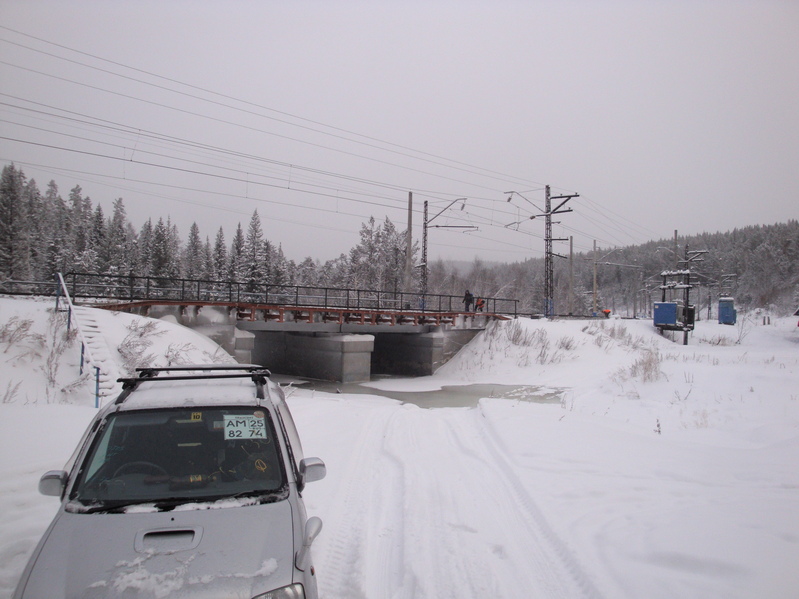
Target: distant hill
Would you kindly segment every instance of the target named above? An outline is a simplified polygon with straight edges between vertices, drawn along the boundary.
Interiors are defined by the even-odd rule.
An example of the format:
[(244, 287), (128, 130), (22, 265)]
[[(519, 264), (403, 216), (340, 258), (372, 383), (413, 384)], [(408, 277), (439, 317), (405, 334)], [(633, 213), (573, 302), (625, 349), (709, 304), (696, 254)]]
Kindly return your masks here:
[[(590, 253), (575, 254), (573, 266), (574, 279), (571, 303), (573, 314), (587, 314), (593, 310), (593, 271), (596, 258), (597, 306), (599, 310), (606, 308), (623, 315), (643, 312), (660, 299), (661, 271), (684, 267), (686, 252), (696, 259), (689, 264), (695, 286), (692, 301), (704, 316), (709, 300), (712, 310), (721, 293), (732, 295), (743, 309), (768, 308), (780, 314), (791, 314), (799, 303), (799, 221), (791, 220), (785, 223), (751, 226), (724, 232), (678, 237), (676, 256), (673, 239), (663, 239), (638, 245), (598, 250), (596, 257)], [(520, 299), (520, 312), (542, 312), (544, 305), (544, 258), (509, 264), (488, 263), (478, 260), (468, 263), (461, 261), (438, 261), (431, 264), (429, 290), (433, 293), (458, 294), (467, 288), (477, 295)], [(554, 265), (555, 285), (555, 313), (567, 313), (570, 304), (569, 261), (557, 258)]]

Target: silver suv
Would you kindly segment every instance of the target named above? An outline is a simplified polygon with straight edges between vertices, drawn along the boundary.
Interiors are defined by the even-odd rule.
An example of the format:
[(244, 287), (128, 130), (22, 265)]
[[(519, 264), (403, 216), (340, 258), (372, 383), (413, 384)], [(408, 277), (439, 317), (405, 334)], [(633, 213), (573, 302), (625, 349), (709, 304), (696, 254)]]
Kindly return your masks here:
[(281, 388), (269, 379), (269, 372), (256, 365), (206, 365), (139, 369), (137, 378), (120, 379), (124, 388), (117, 400), (99, 411), (64, 470), (47, 472), (38, 483), (42, 494), (62, 497), (61, 507), (30, 558), (13, 597), (18, 598), (164, 598), (317, 599), (317, 586), (309, 548), (323, 525), (318, 517), (307, 518), (301, 494), (306, 483), (324, 478), (327, 468), (318, 458), (303, 458), (300, 441)]

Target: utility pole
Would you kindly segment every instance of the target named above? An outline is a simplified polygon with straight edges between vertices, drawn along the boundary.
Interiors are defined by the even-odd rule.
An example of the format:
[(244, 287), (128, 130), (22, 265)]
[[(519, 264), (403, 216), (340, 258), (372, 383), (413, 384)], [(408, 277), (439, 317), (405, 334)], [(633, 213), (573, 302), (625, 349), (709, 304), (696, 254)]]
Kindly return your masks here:
[[(555, 196), (550, 196), (550, 188), (548, 184), (545, 188), (545, 209), (542, 214), (532, 215), (525, 220), (530, 220), (541, 216), (545, 217), (545, 301), (544, 312), (546, 317), (554, 316), (554, 257), (567, 258), (552, 251), (552, 241), (570, 241), (566, 238), (552, 238), (552, 215), (571, 212), (572, 208), (562, 208), (571, 199), (579, 196), (579, 194), (574, 194)], [(517, 191), (507, 191), (506, 194), (510, 194), (506, 201), (511, 202), (513, 194), (518, 195), (540, 210), (535, 204)], [(552, 208), (552, 200), (562, 200), (558, 205)], [(508, 227), (520, 224), (523, 220), (504, 226)]]
[(573, 236), (570, 236), (569, 239), (570, 244), (569, 263), (569, 305), (568, 314), (573, 316), (574, 282), (573, 255)]
[(408, 209), (407, 228), (406, 245), (404, 287), (404, 291), (408, 293), (412, 291), (412, 198), (412, 192), (409, 191), (408, 196)]
[(675, 270), (677, 270), (679, 266), (678, 242), (677, 240), (678, 238), (678, 230), (674, 230), (674, 248), (673, 252), (675, 259)]
[[(550, 318), (554, 313), (554, 257), (557, 256), (562, 258), (566, 257), (554, 253), (552, 249), (552, 241), (569, 241), (565, 238), (552, 239), (552, 215), (568, 212), (572, 212), (572, 208), (562, 208), (569, 200), (575, 197), (579, 197), (579, 194), (575, 194), (556, 196), (550, 196), (550, 187), (548, 184), (545, 189), (545, 210), (543, 216), (546, 216), (545, 225), (545, 315)], [(553, 209), (551, 203), (552, 200), (563, 200)]]
[(425, 199), (423, 206), (423, 237), (422, 241), (421, 290), (423, 296), (427, 293), (428, 277), (428, 269), (427, 242), (428, 208), (428, 201)]
[(711, 288), (712, 287), (708, 286), (708, 302), (707, 317), (708, 321), (711, 320), (711, 305), (712, 299)]
[(593, 242), (593, 309), (592, 316), (597, 317), (597, 254), (596, 239)]

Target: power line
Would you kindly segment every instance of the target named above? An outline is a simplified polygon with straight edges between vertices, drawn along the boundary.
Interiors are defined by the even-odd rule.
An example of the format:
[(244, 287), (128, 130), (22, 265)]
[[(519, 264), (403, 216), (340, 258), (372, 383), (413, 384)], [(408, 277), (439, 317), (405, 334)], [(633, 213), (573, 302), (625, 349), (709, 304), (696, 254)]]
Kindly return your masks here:
[[(182, 138), (166, 135), (105, 119), (100, 119), (76, 112), (67, 110), (0, 92), (0, 95), (53, 110), (64, 112), (74, 116), (66, 116), (22, 106), (6, 103), (0, 103), (8, 106), (38, 114), (44, 114), (52, 117), (135, 135), (137, 140), (143, 137), (220, 153), (234, 157), (244, 158), (256, 161), (304, 171), (385, 188), (397, 191), (405, 191), (407, 187), (318, 169), (248, 154)], [(415, 193), (432, 198), (437, 198), (432, 191), (415, 189)], [(486, 201), (497, 202), (487, 198), (474, 198)], [(393, 201), (404, 202), (393, 198), (385, 198)], [(512, 214), (501, 210), (496, 210), (501, 213)]]
[(109, 94), (178, 112), (188, 115), (261, 133), (282, 139), (314, 147), (389, 166), (462, 184), (469, 185), (487, 190), (497, 191), (496, 189), (482, 185), (408, 166), (394, 163), (379, 159), (372, 156), (367, 156), (348, 151), (258, 128), (251, 127), (231, 121), (158, 102), (111, 90), (34, 69), (13, 64), (6, 61), (0, 60), (1, 64), (47, 77)]
[[(309, 123), (386, 145), (448, 162), (459, 166), (481, 171), (507, 179), (511, 179), (521, 182), (530, 183), (517, 177), (444, 157), (348, 130), (244, 100), (147, 71), (117, 62), (47, 40), (1, 25), (0, 28), (41, 42), (104, 62), (192, 89), (247, 105)], [(117, 73), (68, 59), (62, 56), (49, 53), (7, 40), (0, 40), (40, 53), (87, 67), (169, 91), (245, 112), (249, 111), (216, 102), (203, 98), (133, 78)], [(328, 132), (299, 125), (257, 113), (250, 112), (259, 116), (333, 137), (394, 153), (419, 160), (414, 156), (335, 135)], [(435, 164), (474, 174), (480, 174), (465, 169), (442, 164), (427, 160)], [(541, 186), (541, 182), (533, 184)]]
[[(252, 115), (286, 125), (326, 136), (347, 142), (359, 144), (369, 148), (387, 152), (440, 167), (461, 171), (475, 176), (497, 178), (501, 177), (506, 183), (510, 180), (519, 182), (523, 181), (526, 186), (532, 183), (517, 177), (450, 159), (404, 146), (329, 125), (286, 112), (277, 110), (189, 84), (167, 77), (139, 69), (49, 41), (0, 25), (0, 28), (55, 47), (66, 50), (151, 77), (206, 94), (252, 107), (262, 111), (266, 111), (334, 131), (389, 146), (404, 151), (399, 151), (339, 135), (310, 126), (303, 125), (250, 110), (224, 102), (218, 101), (134, 77), (38, 49), (5, 39), (0, 40), (23, 48), (27, 50), (48, 56), (113, 76), (118, 77), (143, 85), (148, 86), (246, 114)], [(389, 183), (385, 183), (364, 178), (351, 176), (332, 172), (259, 157), (187, 140), (183, 140), (154, 132), (145, 133), (140, 129), (116, 123), (115, 125), (124, 128), (117, 132), (135, 137), (136, 142), (143, 137), (149, 136), (150, 143), (157, 145), (153, 140), (157, 140), (169, 144), (181, 144), (187, 146), (180, 149), (187, 154), (191, 153), (185, 148), (193, 148), (202, 152), (215, 152), (225, 156), (256, 161), (262, 169), (268, 164), (289, 170), (289, 188), (282, 185), (254, 181), (250, 180), (250, 175), (272, 179), (285, 183), (286, 177), (274, 170), (272, 174), (254, 173), (246, 170), (247, 180), (233, 176), (215, 175), (191, 169), (181, 169), (160, 164), (152, 164), (145, 161), (130, 161), (130, 162), (158, 168), (172, 168), (179, 171), (204, 176), (214, 176), (232, 181), (238, 181), (246, 184), (261, 185), (316, 195), (320, 197), (332, 197), (331, 194), (315, 192), (311, 190), (299, 190), (290, 187), (295, 181), (298, 186), (307, 186), (321, 189), (341, 191), (340, 187), (331, 187), (315, 182), (310, 175), (335, 178), (359, 185), (379, 186), (393, 191), (406, 190), (405, 186)], [(326, 145), (285, 135), (272, 131), (257, 128), (247, 127), (247, 129), (260, 133), (338, 153), (417, 173), (490, 191), (500, 193), (497, 189), (483, 185), (404, 165), (378, 159), (373, 156), (367, 156)], [(246, 127), (243, 124), (170, 105), (152, 101), (132, 95), (125, 94), (34, 69), (1, 61), (0, 63), (46, 77), (57, 79), (73, 85), (83, 86), (103, 93), (107, 93), (170, 110), (236, 127)], [(605, 222), (605, 233), (622, 243), (611, 231), (615, 231), (634, 239), (629, 227), (610, 217), (606, 213), (611, 211), (604, 209), (587, 199), (588, 204), (586, 208), (595, 212), (598, 220)], [(214, 169), (225, 169), (240, 175), (246, 172), (237, 168), (189, 160), (184, 157), (170, 156), (137, 147), (137, 151), (146, 152), (150, 155), (177, 160)], [(387, 202), (395, 202), (399, 204), (402, 200), (376, 194), (368, 191), (360, 191), (355, 187), (350, 187), (345, 193), (383, 199)], [(486, 208), (480, 207), (479, 210), (499, 214), (513, 214), (496, 206), (502, 203), (488, 198), (480, 198), (474, 197), (474, 201), (491, 202), (490, 206)], [(427, 190), (421, 191), (413, 190), (421, 196), (438, 199), (445, 195), (452, 197), (469, 196), (469, 193), (445, 194), (441, 192)], [(475, 221), (481, 221), (482, 226), (503, 227), (502, 223), (498, 223), (493, 216), (485, 216), (473, 214)], [(88, 119), (93, 119), (94, 122), (84, 122), (87, 126), (98, 127), (108, 126), (97, 123), (102, 120), (84, 115), (80, 115)], [(386, 209), (391, 209), (396, 207), (378, 202), (362, 202)], [(295, 171), (303, 171), (305, 179), (301, 182), (300, 178), (295, 179), (291, 174)], [(89, 143), (97, 143), (120, 147), (99, 140), (84, 138)], [(355, 199), (336, 195), (336, 200), (347, 201), (359, 201)], [(536, 235), (522, 231), (517, 232), (521, 234), (531, 236)], [(63, 109), (54, 107), (47, 107), (60, 111), (70, 113)], [(584, 235), (591, 236), (577, 229), (570, 229)], [(68, 118), (61, 115), (50, 114), (56, 118)], [(405, 152), (410, 152), (429, 158), (422, 158)], [(633, 226), (644, 230), (635, 223), (627, 221)], [(24, 102), (30, 102), (41, 105), (30, 100), (20, 99)], [(24, 110), (31, 110), (23, 107), (15, 107)], [(600, 225), (595, 219), (593, 225)], [(438, 161), (444, 161), (449, 164), (444, 164)], [(68, 135), (63, 132), (58, 135)], [(218, 156), (214, 160), (221, 160)], [(533, 182), (532, 185), (541, 185)], [(119, 160), (118, 156), (112, 158)], [(19, 126), (27, 126), (18, 123)]]
[[(385, 183), (320, 170), (263, 158), (184, 139), (167, 136), (144, 130), (136, 130), (129, 126), (103, 119), (101, 124), (97, 125), (91, 121), (92, 117), (69, 111), (70, 114), (77, 115), (84, 118), (67, 117), (43, 111), (6, 103), (0, 103), (7, 106), (49, 116), (83, 124), (105, 128), (115, 131), (135, 135), (137, 143), (142, 136), (206, 150), (218, 152), (228, 155), (241, 157), (303, 171), (320, 174), (331, 177), (337, 177), (356, 182), (376, 186), (380, 186), (397, 191), (405, 189)], [(45, 130), (57, 134), (93, 142), (112, 145), (83, 137), (72, 135), (51, 130)], [(359, 192), (352, 187), (349, 192), (357, 194), (378, 197), (373, 192), (369, 193)], [(219, 168), (214, 165), (192, 161), (187, 161), (192, 163), (213, 168)], [(147, 150), (141, 149), (140, 153), (149, 153), (153, 155), (168, 156)], [(402, 200), (385, 196), (381, 198), (391, 201), (402, 202)], [(326, 186), (305, 183), (312, 186), (328, 189), (333, 189)], [(34, 102), (37, 105), (56, 110), (60, 109)], [(250, 171), (243, 171), (233, 168), (234, 172), (254, 174)], [(509, 214), (509, 212), (492, 208), (492, 210), (500, 213)], [(30, 125), (15, 123), (20, 126), (39, 129)], [(2, 95), (16, 99), (20, 98), (0, 93)], [(124, 150), (124, 147), (114, 146)], [(495, 200), (485, 200), (495, 202)]]

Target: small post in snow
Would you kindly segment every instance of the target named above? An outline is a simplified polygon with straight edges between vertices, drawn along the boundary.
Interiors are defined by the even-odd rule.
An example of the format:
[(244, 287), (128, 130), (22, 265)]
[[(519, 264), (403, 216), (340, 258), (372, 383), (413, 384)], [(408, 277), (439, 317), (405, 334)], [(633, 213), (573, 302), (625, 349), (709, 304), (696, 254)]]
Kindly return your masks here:
[(100, 369), (99, 367), (95, 366), (95, 408), (99, 408), (100, 391), (99, 387)]

